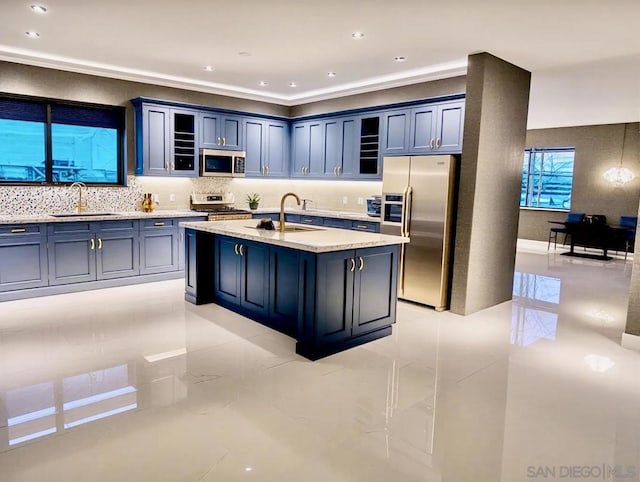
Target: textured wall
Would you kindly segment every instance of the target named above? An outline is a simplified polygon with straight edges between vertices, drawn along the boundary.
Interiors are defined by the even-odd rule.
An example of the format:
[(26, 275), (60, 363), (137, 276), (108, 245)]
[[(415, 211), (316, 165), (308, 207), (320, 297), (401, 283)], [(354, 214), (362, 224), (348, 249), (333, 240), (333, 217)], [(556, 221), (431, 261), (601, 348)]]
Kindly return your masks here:
[(530, 80), (530, 73), (489, 54), (482, 53), (469, 56), (467, 79), (465, 120), (453, 270), (451, 311), (460, 314), (468, 314), (511, 299), (519, 212), (518, 202), (520, 189), (523, 150), (525, 143)]
[[(637, 212), (640, 199), (640, 177), (622, 187), (613, 187), (603, 177), (603, 173), (609, 168), (619, 164), (623, 151), (623, 138), (625, 139), (623, 165), (630, 168), (636, 175), (640, 176), (640, 123), (631, 123), (530, 130), (527, 132), (526, 147), (556, 147), (575, 146), (576, 152), (573, 182), (572, 211), (606, 215), (610, 223), (615, 224), (621, 215), (633, 215)], [(548, 220), (563, 220), (567, 214), (551, 211), (521, 210), (518, 238), (547, 241), (549, 229)], [(624, 135), (626, 125), (626, 138)]]
[(291, 107), (290, 112), (290, 117), (298, 117), (382, 105), (449, 95), (464, 93), (466, 88), (464, 75), (452, 78), (393, 88), (310, 103)]

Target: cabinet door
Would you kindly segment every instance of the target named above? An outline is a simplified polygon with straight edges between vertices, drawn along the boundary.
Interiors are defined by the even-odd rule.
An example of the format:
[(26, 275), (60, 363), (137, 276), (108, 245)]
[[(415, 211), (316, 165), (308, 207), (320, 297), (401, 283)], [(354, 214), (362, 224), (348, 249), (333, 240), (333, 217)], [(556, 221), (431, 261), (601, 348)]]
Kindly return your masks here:
[(408, 153), (410, 117), (410, 109), (405, 109), (401, 110), (386, 112), (383, 119), (383, 136), (382, 149), (383, 155), (395, 155)]
[(166, 176), (170, 175), (169, 165), (171, 154), (171, 121), (169, 108), (144, 105), (142, 108), (142, 150), (143, 166), (142, 173), (146, 175), (162, 176)]
[(352, 220), (350, 224), (349, 228), (353, 230), (371, 232), (377, 233), (380, 232), (380, 223), (367, 221), (360, 221)]
[(292, 125), (292, 152), (291, 175), (293, 177), (304, 177), (309, 168), (310, 156), (310, 136), (309, 123), (304, 122)]
[(178, 231), (174, 220), (156, 219), (158, 220), (143, 220), (140, 232), (140, 274), (152, 274), (174, 271), (178, 270)]
[(296, 281), (298, 277), (299, 252), (295, 250), (271, 246), (270, 251), (269, 309), (269, 316), (272, 326), (276, 329), (295, 338), (297, 329), (298, 295), (298, 285)]
[(354, 172), (360, 178), (381, 179), (382, 174), (381, 163), (381, 121), (380, 116), (364, 116), (358, 120), (359, 142), (359, 157), (356, 162), (357, 162)]
[(221, 148), (231, 150), (240, 150), (242, 147), (242, 125), (241, 118), (233, 116), (222, 116), (220, 124), (220, 135), (222, 143)]
[(351, 250), (322, 254), (318, 256), (316, 283), (316, 317), (314, 338), (316, 344), (321, 344), (334, 342), (349, 338), (351, 334), (353, 315), (352, 311), (353, 301), (353, 285), (355, 269), (353, 261), (355, 252)]
[(100, 223), (101, 227), (96, 236), (97, 274), (97, 279), (109, 279), (139, 275), (139, 245), (137, 220)]
[(308, 174), (309, 176), (320, 177), (324, 175), (324, 121), (313, 121), (309, 123), (309, 161)]
[(244, 240), (240, 240), (240, 256), (242, 261), (241, 292), (241, 306), (245, 309), (267, 318), (269, 310), (269, 246), (262, 243), (255, 243)]
[(220, 131), (219, 124), (219, 115), (212, 113), (202, 113), (199, 115), (200, 125), (200, 138), (199, 144), (201, 148), (218, 149), (221, 143), (219, 132)]
[(172, 136), (170, 164), (170, 174), (180, 176), (198, 176), (198, 170), (197, 125), (197, 115), (196, 111), (187, 110), (171, 109), (171, 127), (170, 131)]
[(353, 317), (353, 336), (368, 332), (387, 326), (395, 320), (397, 293), (398, 247), (379, 247), (356, 250), (355, 254), (356, 266), (354, 282)]
[(341, 153), (342, 149), (342, 133), (341, 129), (342, 125), (342, 120), (330, 120), (323, 122), (323, 132), (322, 136), (324, 139), (323, 153), (324, 157), (323, 168), (323, 175), (330, 177), (338, 177), (339, 168), (342, 169), (342, 157)]
[(462, 153), (463, 132), (465, 103), (464, 101), (458, 101), (442, 104), (438, 107), (437, 116), (436, 145), (438, 153)]
[(96, 250), (97, 244), (93, 232), (74, 232), (76, 233), (50, 235), (48, 239), (49, 273), (49, 285), (57, 285), (93, 281), (97, 280), (96, 267)]
[(265, 121), (266, 133), (266, 158), (265, 162), (267, 169), (267, 175), (272, 176), (287, 177), (289, 170), (289, 131), (288, 124), (284, 122)]
[(325, 226), (344, 229), (351, 229), (351, 221), (346, 219), (330, 218), (323, 218), (323, 225)]
[(339, 177), (352, 178), (357, 174), (359, 161), (360, 130), (361, 122), (359, 118), (353, 118), (341, 120), (341, 135), (340, 156), (341, 156), (338, 173)]
[(7, 233), (0, 236), (0, 291), (6, 291), (45, 286), (48, 284), (48, 276), (46, 236), (38, 231), (45, 226), (19, 226), (7, 228)]
[(292, 222), (297, 222), (301, 224), (316, 225), (323, 225), (323, 218), (318, 216), (300, 215), (298, 221), (293, 221), (292, 219)]
[(239, 252), (239, 248), (240, 240), (222, 236), (215, 236), (215, 248), (214, 271), (215, 275), (214, 282), (214, 290), (216, 298), (232, 304), (236, 306), (241, 306), (241, 277), (242, 273), (241, 266), (241, 258)]
[(409, 149), (410, 153), (428, 153), (435, 149), (436, 135), (436, 115), (437, 107), (434, 105), (429, 105), (419, 108), (415, 108), (411, 110), (410, 145)]
[(260, 176), (265, 174), (264, 169), (265, 163), (264, 157), (265, 153), (264, 144), (265, 146), (265, 136), (264, 129), (265, 125), (263, 121), (254, 119), (244, 119), (244, 125), (245, 151), (246, 155), (245, 160), (245, 174), (248, 176)]

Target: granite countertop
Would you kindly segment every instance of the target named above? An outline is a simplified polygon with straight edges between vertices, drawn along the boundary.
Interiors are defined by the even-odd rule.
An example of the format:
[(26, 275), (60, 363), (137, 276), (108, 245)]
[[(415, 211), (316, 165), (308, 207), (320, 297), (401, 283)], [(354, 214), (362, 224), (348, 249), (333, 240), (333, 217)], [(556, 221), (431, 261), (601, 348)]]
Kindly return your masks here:
[[(312, 216), (329, 217), (362, 221), (367, 221), (379, 223), (381, 218), (369, 216), (365, 213), (361, 213), (346, 211), (339, 211), (316, 209), (315, 208), (304, 210), (297, 208), (285, 207), (285, 213)], [(259, 214), (264, 213), (279, 213), (280, 209), (278, 208), (259, 208), (251, 212)]]
[(256, 220), (240, 220), (205, 222), (181, 222), (180, 226), (206, 232), (224, 235), (317, 253), (408, 243), (410, 238), (404, 237), (334, 228), (287, 223), (287, 226), (296, 226), (305, 230), (303, 231), (280, 232), (273, 230), (256, 229)]
[(33, 214), (11, 215), (0, 214), (0, 224), (16, 224), (39, 223), (86, 221), (124, 220), (129, 219), (175, 218), (186, 217), (201, 217), (207, 215), (189, 210), (157, 210), (149, 213), (140, 211), (122, 212), (116, 212), (110, 213), (106, 212), (94, 213), (88, 212), (81, 215), (73, 213), (59, 213), (62, 214), (71, 214), (71, 216), (55, 216), (51, 214)]

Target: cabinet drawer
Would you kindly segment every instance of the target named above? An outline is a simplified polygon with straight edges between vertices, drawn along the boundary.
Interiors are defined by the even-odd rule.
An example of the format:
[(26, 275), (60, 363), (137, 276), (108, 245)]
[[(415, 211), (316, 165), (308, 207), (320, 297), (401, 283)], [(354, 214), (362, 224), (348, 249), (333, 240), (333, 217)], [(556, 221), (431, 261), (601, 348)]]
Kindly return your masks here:
[(112, 221), (104, 221), (100, 223), (100, 231), (135, 231), (137, 228), (137, 220), (117, 220)]
[(323, 217), (313, 216), (300, 215), (299, 217), (299, 221), (297, 221), (301, 224), (318, 225), (323, 225)]
[(62, 222), (58, 223), (54, 222), (55, 223), (49, 223), (48, 228), (48, 234), (78, 233), (89, 233), (93, 231), (95, 224), (90, 222)]
[(44, 231), (42, 226), (37, 224), (18, 224), (14, 225), (4, 225), (0, 226), (0, 237), (10, 237), (30, 235), (43, 233)]
[(323, 222), (324, 226), (346, 229), (351, 229), (351, 221), (345, 219), (331, 218), (323, 218)]
[(146, 229), (148, 230), (162, 228), (170, 228), (178, 225), (177, 219), (167, 218), (156, 218), (154, 219), (148, 219), (142, 220), (141, 229)]
[(379, 223), (364, 221), (355, 221), (355, 220), (351, 222), (351, 229), (361, 231), (372, 232), (376, 233), (379, 232)]

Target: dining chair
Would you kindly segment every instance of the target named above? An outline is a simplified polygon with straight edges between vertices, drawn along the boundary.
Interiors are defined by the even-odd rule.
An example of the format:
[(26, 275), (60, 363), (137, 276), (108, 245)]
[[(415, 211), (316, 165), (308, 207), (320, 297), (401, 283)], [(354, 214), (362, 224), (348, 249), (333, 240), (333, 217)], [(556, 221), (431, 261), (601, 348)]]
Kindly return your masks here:
[(630, 250), (634, 245), (635, 241), (635, 233), (636, 233), (638, 217), (636, 216), (620, 216), (619, 223), (619, 227), (626, 228), (625, 237), (625, 260), (627, 259), (627, 255)]
[[(569, 230), (565, 226), (561, 227), (554, 227), (550, 228), (548, 242), (548, 251), (550, 248), (550, 244), (553, 239), (554, 245), (554, 250), (556, 249), (557, 241), (558, 234), (563, 234), (562, 245), (566, 244), (567, 237), (569, 234)], [(566, 217), (565, 222), (582, 222), (585, 217), (585, 213), (569, 212)]]

